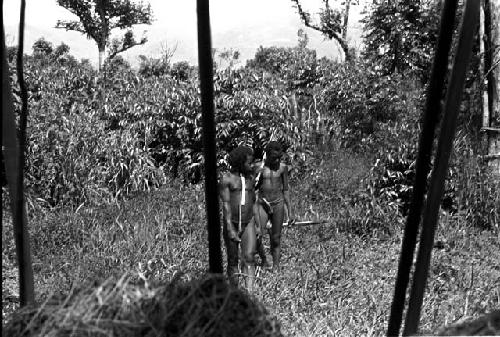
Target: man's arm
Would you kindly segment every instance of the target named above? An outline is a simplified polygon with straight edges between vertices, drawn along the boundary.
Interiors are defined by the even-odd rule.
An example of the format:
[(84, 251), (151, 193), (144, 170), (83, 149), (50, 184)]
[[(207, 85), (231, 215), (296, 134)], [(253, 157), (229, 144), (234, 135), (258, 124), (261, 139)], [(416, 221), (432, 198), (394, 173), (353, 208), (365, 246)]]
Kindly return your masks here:
[(255, 178), (255, 182), (254, 185), (256, 189), (259, 189), (262, 182), (262, 174), (264, 163), (263, 161), (259, 161), (261, 162), (256, 162), (252, 164), (252, 166)]
[(290, 199), (289, 186), (288, 167), (286, 164), (282, 164), (282, 184), (283, 188), (284, 202), (287, 209), (288, 215), (288, 219), (289, 221), (293, 220), (294, 216), (291, 207)]
[(227, 176), (223, 176), (220, 183), (219, 189), (219, 193), (222, 200), (222, 207), (224, 223), (228, 232), (228, 235), (231, 240), (240, 241), (240, 240), (232, 224), (231, 219), (232, 214), (231, 213), (230, 199), (229, 180)]

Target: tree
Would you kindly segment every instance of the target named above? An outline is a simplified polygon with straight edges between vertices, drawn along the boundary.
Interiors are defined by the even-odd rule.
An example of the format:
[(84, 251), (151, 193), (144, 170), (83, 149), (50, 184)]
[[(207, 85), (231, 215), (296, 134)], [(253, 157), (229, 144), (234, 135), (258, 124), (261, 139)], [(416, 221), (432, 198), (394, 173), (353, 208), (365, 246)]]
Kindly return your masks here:
[(34, 43), (32, 47), (34, 54), (51, 55), (54, 49), (52, 43), (46, 40), (42, 37), (37, 40)]
[(168, 74), (171, 64), (171, 60), (177, 48), (177, 44), (172, 47), (168, 47), (168, 44), (165, 42), (161, 44), (161, 53), (159, 58), (144, 56), (146, 55), (139, 55), (140, 63), (138, 73), (142, 75), (147, 77), (154, 76), (158, 77), (163, 75)]
[(130, 28), (135, 25), (142, 24), (151, 24), (152, 20), (152, 15), (151, 6), (141, 3), (134, 3), (130, 0), (57, 0), (58, 4), (77, 16), (80, 21), (68, 21), (58, 20), (56, 27), (57, 28), (80, 32), (96, 42), (99, 53), (99, 69), (101, 69), (104, 59), (106, 48), (110, 43), (110, 39), (111, 31), (115, 29), (129, 29), (121, 38), (111, 41), (110, 52), (109, 58), (113, 58), (117, 54), (133, 47), (147, 42), (147, 38), (143, 36), (140, 40), (136, 40), (132, 31)]
[(218, 62), (215, 62), (218, 69), (219, 68), (227, 68), (232, 69), (239, 61), (240, 56), (240, 52), (239, 51), (232, 48), (226, 49), (225, 47), (222, 51), (216, 50), (215, 49), (215, 53), (218, 59)]
[(500, 0), (484, 0), (483, 4), (484, 12), (484, 40), (485, 44), (484, 53), (484, 69), (487, 85), (486, 106), (484, 107), (486, 116), (483, 128), (487, 134), (487, 157), (494, 173), (500, 178), (500, 22)]
[(313, 23), (311, 17), (310, 13), (306, 12), (302, 7), (299, 0), (291, 0), (297, 9), (301, 19), (305, 25), (305, 26), (321, 32), (325, 37), (331, 40), (334, 39), (340, 46), (343, 51), (346, 62), (352, 58), (347, 40), (347, 30), (349, 14), (351, 5), (358, 4), (358, 0), (346, 0), (341, 3), (345, 6), (341, 10), (332, 8), (330, 5), (329, 0), (323, 0), (324, 8), (320, 11), (319, 16), (320, 16), (319, 23)]
[(170, 71), (170, 75), (174, 78), (179, 81), (187, 81), (191, 77), (194, 72), (193, 67), (189, 65), (190, 64), (186, 61), (181, 61), (173, 64)]
[(55, 48), (53, 53), (56, 58), (62, 57), (63, 56), (69, 53), (70, 49), (70, 47), (66, 44), (63, 42), (61, 42), (61, 44)]
[(368, 14), (362, 21), (364, 25), (364, 47), (363, 55), (381, 75), (389, 75), (395, 73), (403, 73), (410, 71), (425, 83), (429, 75), (433, 51), (438, 33), (440, 6), (439, 1), (429, 0), (423, 1), (409, 1), (386, 1), (374, 2), (368, 10)]

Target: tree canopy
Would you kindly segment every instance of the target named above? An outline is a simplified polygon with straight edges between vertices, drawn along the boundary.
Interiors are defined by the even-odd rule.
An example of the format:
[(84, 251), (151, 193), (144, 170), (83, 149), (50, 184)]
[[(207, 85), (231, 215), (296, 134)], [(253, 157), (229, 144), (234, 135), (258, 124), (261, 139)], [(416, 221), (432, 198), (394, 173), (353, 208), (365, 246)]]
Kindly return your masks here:
[[(140, 40), (136, 40), (134, 35), (130, 28), (135, 25), (142, 24), (151, 24), (152, 20), (152, 12), (150, 4), (136, 3), (129, 0), (57, 0), (58, 4), (65, 8), (78, 17), (78, 20), (58, 20), (56, 27), (57, 28), (80, 32), (96, 42), (99, 52), (99, 68), (101, 68), (106, 47), (111, 44), (109, 57), (112, 58), (119, 53), (138, 45), (143, 44), (147, 42), (147, 38), (143, 36)], [(111, 31), (115, 29), (129, 29), (121, 38), (110, 41)]]

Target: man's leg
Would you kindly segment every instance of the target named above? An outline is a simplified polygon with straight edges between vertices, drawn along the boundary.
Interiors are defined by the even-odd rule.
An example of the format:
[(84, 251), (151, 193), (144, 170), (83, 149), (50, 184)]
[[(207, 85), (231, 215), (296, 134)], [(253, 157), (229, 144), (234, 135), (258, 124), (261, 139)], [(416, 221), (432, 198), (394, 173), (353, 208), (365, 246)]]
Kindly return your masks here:
[(246, 227), (243, 233), (242, 238), (241, 245), (242, 255), (242, 259), (244, 263), (243, 273), (246, 277), (246, 287), (249, 292), (253, 291), (253, 286), (255, 275), (255, 261), (256, 243), (256, 239), (255, 226), (252, 220)]
[(278, 205), (274, 206), (274, 210), (272, 216), (272, 227), (270, 231), (271, 245), (271, 251), (273, 259), (273, 271), (279, 271), (280, 266), (281, 250), (281, 238), (282, 226), (284, 219), (284, 207), (283, 203), (279, 203)]
[(266, 225), (269, 219), (268, 215), (264, 208), (259, 204), (257, 208), (256, 220), (260, 226), (261, 230), (261, 235), (259, 239), (257, 240), (256, 247), (257, 252), (261, 260), (263, 269), (264, 268), (270, 268), (270, 264), (267, 260), (265, 249), (263, 242), (264, 241), (263, 237), (266, 230)]
[(226, 226), (223, 226), (223, 238), (226, 246), (227, 260), (227, 274), (229, 283), (235, 286), (238, 286), (238, 247), (239, 243), (229, 239), (227, 230)]

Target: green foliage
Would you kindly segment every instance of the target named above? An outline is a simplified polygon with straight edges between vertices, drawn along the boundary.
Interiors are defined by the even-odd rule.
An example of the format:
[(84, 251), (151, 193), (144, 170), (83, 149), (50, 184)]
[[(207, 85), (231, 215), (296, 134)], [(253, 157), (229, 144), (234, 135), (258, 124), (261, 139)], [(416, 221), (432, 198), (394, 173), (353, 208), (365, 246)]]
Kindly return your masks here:
[(163, 76), (169, 73), (170, 67), (170, 63), (168, 59), (162, 58), (158, 58), (148, 57), (143, 55), (139, 55), (140, 61), (138, 73), (145, 77), (152, 77), (150, 76), (158, 77)]
[[(444, 195), (441, 201), (441, 209), (452, 214), (457, 214), (471, 226), (484, 229), (498, 228), (500, 216), (498, 205), (500, 200), (500, 191), (498, 184), (487, 165), (481, 161), (471, 146), (473, 140), (461, 129), (457, 135), (445, 185)], [(392, 205), (404, 216), (408, 214), (413, 188), (417, 153), (418, 135), (414, 130), (418, 130), (417, 119), (409, 118), (400, 123), (396, 124), (384, 132), (377, 135), (377, 150), (375, 154), (377, 159), (371, 169), (372, 173), (368, 185), (373, 195), (381, 203)]]
[(170, 75), (175, 79), (179, 81), (186, 81), (192, 77), (194, 76), (194, 68), (186, 61), (182, 61), (172, 64), (170, 71)]
[(256, 52), (255, 57), (247, 62), (247, 68), (268, 72), (273, 75), (278, 77), (285, 82), (288, 90), (310, 86), (319, 78), (318, 68), (318, 64), (316, 56), (316, 51), (303, 47), (264, 47), (260, 46)]
[(9, 64), (10, 63), (14, 61), (16, 59), (18, 48), (17, 46), (8, 46), (6, 52), (7, 56), (7, 60)]
[(215, 68), (218, 69), (234, 68), (234, 66), (238, 63), (240, 55), (239, 51), (232, 48), (226, 49), (218, 50), (214, 48), (213, 50), (214, 58), (215, 58), (214, 63)]
[[(63, 44), (49, 55), (27, 58), (26, 74), (31, 103), (30, 142), (28, 157), (27, 187), (32, 199), (39, 198), (52, 205), (71, 204), (128, 194), (164, 184), (170, 178), (179, 178), (195, 184), (201, 180), (203, 168), (201, 113), (196, 69), (184, 61), (170, 66), (170, 53), (158, 59), (143, 56), (140, 70), (134, 71), (120, 56), (107, 61), (104, 74), (97, 75), (87, 63), (61, 63), (54, 55), (71, 56)], [(287, 160), (293, 162), (294, 174), (305, 179), (313, 175), (312, 198), (329, 195), (323, 173), (310, 171), (310, 155), (315, 151), (322, 151), (311, 142), (313, 134), (329, 133), (330, 140), (322, 143), (323, 148), (333, 147), (373, 155), (373, 167), (359, 188), (352, 191), (351, 198), (341, 201), (352, 206), (351, 212), (344, 214), (349, 226), (365, 233), (370, 227), (384, 230), (384, 217), (395, 217), (394, 222), (407, 212), (410, 199), (419, 126), (418, 121), (423, 101), (423, 90), (411, 77), (398, 73), (382, 76), (369, 65), (361, 62), (334, 63), (325, 59), (317, 60), (315, 52), (307, 48), (307, 35), (299, 33), (298, 46), (293, 48), (261, 47), (244, 68), (235, 69), (231, 66), (215, 72), (214, 80), (219, 170), (226, 169), (225, 154), (240, 144), (252, 145), (258, 158), (271, 135), (285, 144)], [(456, 177), (448, 182), (443, 208), (453, 212), (461, 211), (470, 200), (458, 194)], [(474, 105), (465, 99), (461, 111), (469, 111)], [(474, 78), (470, 76), (469, 90), (473, 98)], [(473, 223), (492, 223), (484, 217)], [(14, 98), (19, 103), (18, 90), (14, 85)], [(227, 57), (233, 60), (235, 51), (227, 51)], [(16, 83), (14, 71), (11, 80)]]
[(320, 100), (321, 109), (324, 109), (328, 132), (331, 138), (336, 138), (345, 146), (360, 151), (367, 150), (367, 146), (374, 143), (374, 138), (370, 136), (397, 121), (402, 117), (406, 110), (406, 104), (404, 88), (406, 84), (405, 79), (397, 74), (379, 77), (366, 65), (362, 63), (343, 63), (334, 65), (329, 71), (324, 73), (320, 83), (315, 89)]
[(70, 47), (66, 44), (63, 41), (60, 45), (55, 48), (53, 53), (55, 57), (56, 57), (58, 58), (70, 53)]
[[(27, 58), (25, 70), (30, 99), (30, 112), (27, 178), (27, 190), (32, 200), (39, 199), (51, 205), (70, 204), (109, 198), (144, 190), (164, 184), (168, 177), (179, 177), (189, 182), (199, 183), (203, 169), (201, 113), (197, 78), (190, 75), (193, 69), (184, 63), (176, 64), (175, 71), (163, 73), (159, 76), (146, 76), (131, 69), (120, 57), (106, 63), (104, 73), (98, 74), (90, 67), (76, 63), (63, 65), (50, 58)], [(289, 113), (290, 108), (284, 88), (277, 90), (273, 88), (274, 78), (262, 87), (265, 80), (256, 70), (243, 68), (235, 71), (229, 69), (217, 73), (215, 78), (217, 118), (217, 143), (220, 168), (225, 168), (225, 154), (242, 142), (252, 145), (259, 152), (271, 137), (270, 125), (284, 125), (276, 130), (275, 136), (284, 142), (290, 156), (301, 156), (303, 142), (302, 129), (295, 116)], [(13, 74), (14, 98), (18, 97)]]
[(35, 41), (32, 47), (34, 55), (35, 54), (50, 55), (53, 51), (53, 45), (51, 42), (47, 41), (42, 37)]
[(116, 57), (106, 59), (103, 66), (104, 70), (109, 73), (114, 73), (122, 71), (129, 71), (131, 70), (131, 66), (129, 62), (124, 59), (121, 55), (114, 56)]
[[(61, 66), (74, 66), (78, 63), (74, 56), (70, 55), (70, 47), (63, 42), (61, 44), (54, 48), (52, 42), (48, 41), (41, 37), (32, 46), (33, 52), (34, 53), (30, 56), (25, 55), (24, 58), (32, 58), (38, 62), (40, 66), (46, 66), (52, 63), (53, 64), (57, 63)], [(15, 59), (13, 58), (8, 60), (11, 62)]]
[(323, 0), (324, 7), (319, 12), (319, 22), (314, 23), (309, 12), (306, 11), (302, 8), (301, 1), (297, 0), (291, 0), (298, 11), (300, 18), (306, 27), (319, 31), (328, 39), (337, 41), (344, 53), (346, 60), (350, 60), (352, 55), (346, 39), (347, 29), (347, 22), (348, 22), (350, 6), (359, 4), (359, 1), (348, 0), (340, 2), (341, 9), (336, 6), (332, 7), (329, 0)]
[(274, 137), (279, 140), (292, 152), (298, 150), (301, 144), (302, 136), (296, 117), (290, 113), (290, 107), (286, 98), (286, 91), (282, 89), (271, 90), (265, 84), (264, 75), (258, 75), (253, 70), (243, 69), (234, 72), (226, 71), (218, 73), (215, 83), (217, 97), (216, 102), (218, 129), (218, 148), (230, 150), (243, 142), (261, 151), (270, 138), (274, 128), (275, 130)]
[(28, 63), (25, 70), (30, 98), (30, 118), (29, 122), (26, 185), (29, 196), (42, 200), (51, 205), (92, 201), (134, 191), (147, 189), (151, 186), (157, 186), (165, 182), (164, 173), (154, 166), (146, 147), (137, 145), (137, 127), (131, 126), (118, 130), (109, 130), (106, 112), (109, 102), (101, 101), (99, 88), (104, 78), (94, 81), (96, 75), (93, 70), (76, 66), (62, 67), (55, 65), (41, 68), (38, 62)]
[(76, 31), (86, 35), (88, 38), (93, 39), (96, 43), (100, 52), (104, 52), (107, 45), (111, 42), (111, 59), (117, 54), (133, 47), (147, 42), (147, 38), (143, 37), (140, 41), (136, 41), (133, 32), (129, 30), (119, 39), (110, 40), (112, 30), (117, 29), (124, 30), (138, 24), (151, 24), (152, 20), (151, 4), (135, 3), (130, 0), (120, 1), (115, 0), (101, 1), (94, 0), (90, 1), (76, 0), (57, 0), (58, 5), (62, 6), (78, 17), (78, 21), (72, 20), (68, 21), (58, 20), (56, 28), (60, 28), (70, 31)]
[[(338, 151), (322, 162), (319, 155), (315, 170), (323, 177), (324, 191), (332, 190), (326, 197), (313, 201), (306, 192), (310, 179), (297, 179), (291, 184), (292, 202), (300, 219), (326, 219), (329, 223), (316, 226), (284, 228), (282, 238), (282, 270), (279, 274), (260, 271), (253, 295), (278, 317), (285, 335), (322, 336), (335, 331), (345, 336), (380, 335), (385, 332), (402, 237), (400, 223), (394, 220), (398, 213), (388, 208), (377, 213), (387, 212), (384, 224), (378, 228), (391, 227), (390, 236), (373, 226), (364, 206), (341, 201), (332, 206), (328, 203), (331, 195), (339, 200), (351, 198), (352, 192), (359, 188), (359, 180), (369, 169), (369, 164), (355, 154)], [(30, 209), (31, 239), (38, 303), (43, 303), (55, 292), (62, 295), (74, 294), (84, 286), (92, 285), (96, 290), (89, 301), (96, 301), (96, 294), (105, 295), (100, 286), (106, 279), (118, 279), (127, 272), (130, 286), (141, 288), (168, 284), (172, 279), (193, 280), (205, 273), (208, 262), (202, 186), (187, 186), (173, 182), (168, 187), (148, 193), (139, 193), (129, 200), (116, 203), (48, 211)], [(499, 251), (497, 232), (475, 230), (458, 217), (446, 216), (438, 227), (436, 237), (441, 246), (433, 251), (433, 263), (421, 323), (422, 331), (430, 335), (446, 321), (450, 322), (463, 317), (465, 306), (469, 315), (474, 316), (497, 308), (497, 288)], [(3, 311), (15, 302), (16, 277), (15, 254), (11, 221), (4, 216), (2, 230)], [(358, 226), (364, 223), (370, 235), (357, 234)], [(126, 313), (129, 304), (119, 308)], [(108, 306), (99, 306), (103, 310), (110, 310)], [(267, 234), (263, 240), (268, 248)], [(367, 321), (364, 317), (375, 317)]]
[(499, 228), (500, 224), (500, 184), (488, 164), (475, 154), (475, 152), (471, 145), (471, 137), (461, 131), (455, 141), (455, 149), (452, 158), (452, 168), (447, 182), (449, 193), (453, 195), (456, 209), (459, 214), (463, 215), (467, 223), (475, 227), (487, 229)]
[(364, 38), (365, 48), (362, 56), (373, 65), (374, 69), (384, 75), (396, 73), (408, 73), (419, 78), (422, 82), (426, 82), (430, 74), (431, 60), (439, 29), (440, 1), (427, 0), (418, 2), (404, 1), (375, 1), (368, 10), (368, 14), (363, 20)]

